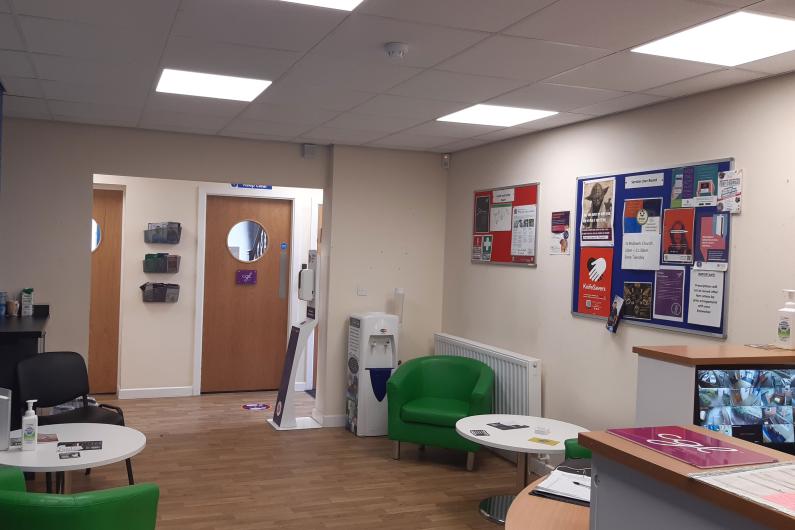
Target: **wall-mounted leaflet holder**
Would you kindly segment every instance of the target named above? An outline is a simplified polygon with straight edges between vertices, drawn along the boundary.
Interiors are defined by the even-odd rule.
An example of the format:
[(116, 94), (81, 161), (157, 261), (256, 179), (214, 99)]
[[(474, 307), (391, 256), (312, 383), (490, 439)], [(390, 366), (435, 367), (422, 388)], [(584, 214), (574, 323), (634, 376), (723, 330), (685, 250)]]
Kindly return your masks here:
[(165, 253), (158, 253), (154, 254), (146, 254), (143, 263), (143, 272), (148, 273), (178, 273), (181, 259), (180, 255), (176, 255)]
[(177, 284), (159, 283), (148, 282), (140, 286), (143, 302), (152, 303), (175, 303), (179, 300), (180, 286)]
[(144, 232), (144, 239), (146, 243), (175, 244), (180, 243), (181, 233), (181, 223), (175, 222), (160, 222), (158, 223), (149, 223), (147, 228)]

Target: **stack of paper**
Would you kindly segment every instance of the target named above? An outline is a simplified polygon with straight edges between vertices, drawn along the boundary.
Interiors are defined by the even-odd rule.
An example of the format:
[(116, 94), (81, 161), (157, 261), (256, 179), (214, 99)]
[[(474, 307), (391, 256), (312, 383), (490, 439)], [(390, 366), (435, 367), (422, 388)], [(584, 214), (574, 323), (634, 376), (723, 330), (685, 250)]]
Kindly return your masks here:
[(591, 486), (591, 477), (584, 475), (564, 472), (559, 470), (554, 470), (547, 478), (536, 487), (534, 491), (542, 494), (573, 499), (584, 502), (590, 502)]

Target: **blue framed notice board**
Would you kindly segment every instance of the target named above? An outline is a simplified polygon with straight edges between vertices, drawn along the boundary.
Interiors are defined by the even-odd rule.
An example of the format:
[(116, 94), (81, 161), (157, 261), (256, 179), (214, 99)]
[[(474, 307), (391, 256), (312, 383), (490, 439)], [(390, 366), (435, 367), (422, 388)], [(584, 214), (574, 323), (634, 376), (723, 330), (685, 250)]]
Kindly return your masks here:
[(577, 316), (607, 319), (620, 312), (622, 324), (633, 324), (725, 338), (726, 334), (729, 276), (731, 213), (725, 211), (718, 196), (719, 182), (733, 177), (733, 159), (729, 158), (651, 170), (583, 177), (577, 180), (576, 236), (574, 246), (572, 313)]

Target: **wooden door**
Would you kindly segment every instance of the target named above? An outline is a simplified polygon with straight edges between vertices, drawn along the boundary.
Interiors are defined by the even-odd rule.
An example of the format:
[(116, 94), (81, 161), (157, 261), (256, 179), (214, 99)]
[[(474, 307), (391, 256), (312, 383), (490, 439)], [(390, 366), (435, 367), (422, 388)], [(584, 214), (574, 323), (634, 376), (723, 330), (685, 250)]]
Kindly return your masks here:
[(99, 227), (99, 244), (92, 253), (90, 319), (88, 362), (90, 392), (98, 394), (117, 393), (121, 259), (123, 199), (123, 191), (95, 189), (93, 193), (92, 217)]
[[(289, 282), (292, 201), (255, 198), (207, 196), (206, 216), (204, 305), (201, 392), (245, 391), (279, 388), (287, 343)], [(241, 262), (233, 256), (227, 245), (229, 230), (238, 223), (247, 220), (255, 221), (263, 227), (268, 240), (263, 257), (253, 262)], [(235, 272), (239, 270), (256, 270), (257, 280), (255, 285), (237, 285)]]

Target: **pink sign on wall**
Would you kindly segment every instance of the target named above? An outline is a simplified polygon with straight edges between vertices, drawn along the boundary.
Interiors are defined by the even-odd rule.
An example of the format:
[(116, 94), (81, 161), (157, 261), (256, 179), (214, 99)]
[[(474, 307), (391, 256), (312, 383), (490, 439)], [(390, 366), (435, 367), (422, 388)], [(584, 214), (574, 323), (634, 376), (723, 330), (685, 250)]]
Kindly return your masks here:
[(722, 467), (760, 464), (777, 462), (777, 459), (752, 451), (740, 447), (724, 439), (706, 435), (677, 426), (664, 426), (660, 427), (611, 429), (607, 432), (685, 463), (704, 469)]

